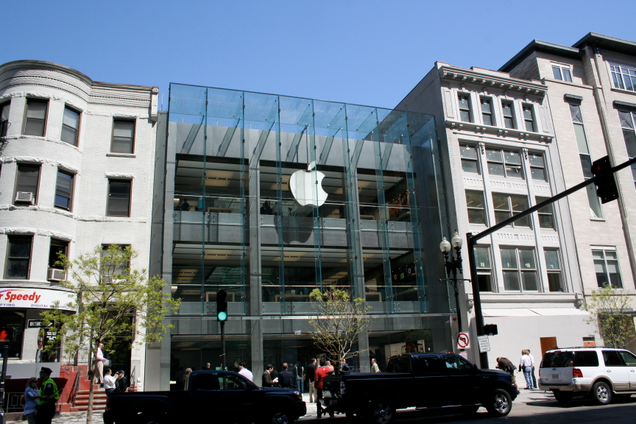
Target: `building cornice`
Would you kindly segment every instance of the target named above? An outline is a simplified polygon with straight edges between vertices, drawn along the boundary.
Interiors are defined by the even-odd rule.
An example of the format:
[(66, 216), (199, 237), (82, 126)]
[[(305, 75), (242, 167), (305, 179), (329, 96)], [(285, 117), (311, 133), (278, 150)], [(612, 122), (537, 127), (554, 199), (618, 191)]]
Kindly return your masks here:
[(446, 120), (445, 123), (446, 127), (452, 130), (457, 130), (475, 133), (477, 135), (482, 135), (486, 134), (499, 137), (514, 138), (522, 140), (541, 142), (552, 142), (555, 136), (548, 134), (544, 134), (514, 129), (491, 126), (468, 122), (451, 120)]
[(449, 66), (442, 66), (439, 70), (442, 79), (494, 87), (510, 91), (515, 91), (520, 93), (538, 95), (544, 97), (547, 93), (547, 86), (540, 83), (536, 83), (523, 79), (501, 77), (475, 71), (468, 69)]

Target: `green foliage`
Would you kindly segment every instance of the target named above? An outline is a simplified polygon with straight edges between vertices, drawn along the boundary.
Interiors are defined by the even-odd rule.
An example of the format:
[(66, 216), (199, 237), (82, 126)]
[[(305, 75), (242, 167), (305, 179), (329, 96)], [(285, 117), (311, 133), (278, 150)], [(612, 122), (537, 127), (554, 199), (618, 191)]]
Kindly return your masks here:
[(59, 261), (68, 271), (70, 278), (60, 284), (74, 293), (74, 299), (66, 306), (77, 312), (73, 313), (60, 309), (51, 309), (42, 313), (45, 324), (53, 324), (59, 329), (56, 340), (48, 343), (46, 350), (52, 350), (55, 342), (64, 341), (64, 351), (76, 359), (83, 349), (95, 347), (100, 342), (104, 344), (104, 350), (108, 351), (117, 338), (127, 340), (132, 343), (133, 336), (138, 343), (150, 343), (160, 341), (169, 327), (164, 324), (165, 315), (178, 309), (180, 301), (172, 299), (169, 293), (164, 293), (165, 280), (155, 277), (147, 279), (145, 270), (135, 270), (130, 268), (131, 260), (138, 256), (129, 246), (124, 248), (112, 244), (107, 250), (102, 250), (101, 246), (96, 247), (94, 251), (83, 255), (72, 262), (62, 254)]
[(588, 324), (596, 326), (598, 332), (606, 346), (618, 348), (626, 348), (628, 344), (636, 339), (636, 333), (634, 327), (634, 323), (631, 314), (632, 309), (630, 303), (630, 297), (607, 285), (605, 285), (597, 291), (593, 291), (584, 304), (583, 308), (591, 313), (590, 318), (586, 321)]
[(318, 316), (308, 322), (315, 329), (312, 338), (316, 347), (328, 354), (328, 359), (336, 363), (341, 363), (343, 359), (352, 358), (363, 351), (352, 351), (358, 341), (359, 335), (367, 330), (370, 324), (368, 312), (371, 308), (362, 298), (352, 299), (347, 291), (332, 286), (323, 292), (316, 288), (309, 294)]

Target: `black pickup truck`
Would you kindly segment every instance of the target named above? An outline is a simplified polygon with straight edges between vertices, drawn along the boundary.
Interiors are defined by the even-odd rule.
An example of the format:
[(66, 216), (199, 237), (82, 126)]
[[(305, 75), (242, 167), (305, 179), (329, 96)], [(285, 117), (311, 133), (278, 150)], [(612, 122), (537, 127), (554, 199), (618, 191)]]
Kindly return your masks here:
[(247, 423), (276, 424), (291, 424), (299, 417), (306, 414), (306, 406), (300, 393), (291, 389), (273, 388), (261, 388), (237, 373), (228, 371), (199, 371), (191, 374), (187, 391), (137, 392), (115, 393), (109, 394), (104, 419), (104, 424), (163, 424), (183, 422)]
[(361, 373), (328, 376), (324, 381), (323, 401), (329, 412), (345, 413), (349, 418), (359, 417), (375, 424), (390, 424), (395, 418), (397, 409), (414, 407), (420, 409), (447, 407), (458, 407), (464, 412), (470, 414), (476, 413), (480, 406), (484, 406), (491, 415), (498, 416), (507, 416), (511, 410), (512, 404), (518, 393), (508, 373), (494, 370), (481, 370), (459, 355), (450, 353), (414, 353), (389, 358), (386, 373)]

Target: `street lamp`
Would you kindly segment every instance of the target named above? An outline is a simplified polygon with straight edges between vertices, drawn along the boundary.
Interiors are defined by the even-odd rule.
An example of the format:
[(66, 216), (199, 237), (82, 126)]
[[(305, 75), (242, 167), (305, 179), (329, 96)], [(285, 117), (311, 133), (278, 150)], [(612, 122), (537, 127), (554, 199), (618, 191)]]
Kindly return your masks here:
[[(462, 324), (460, 308), (459, 294), (459, 290), (457, 276), (457, 272), (462, 273), (462, 262), (461, 255), (462, 239), (456, 231), (450, 242), (444, 237), (440, 244), (440, 249), (444, 256), (444, 262), (446, 271), (447, 281), (452, 283), (455, 295), (456, 305), (456, 311), (458, 323), (458, 328), (461, 333), (462, 329)], [(452, 247), (456, 251), (453, 256)]]

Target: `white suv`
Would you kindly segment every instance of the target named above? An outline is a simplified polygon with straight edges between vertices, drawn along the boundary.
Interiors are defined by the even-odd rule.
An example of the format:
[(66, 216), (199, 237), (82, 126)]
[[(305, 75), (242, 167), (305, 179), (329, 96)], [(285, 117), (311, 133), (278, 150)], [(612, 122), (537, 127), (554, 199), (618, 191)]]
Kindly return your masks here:
[(627, 350), (601, 347), (582, 347), (580, 348), (570, 348), (554, 349), (546, 352), (541, 363), (539, 375), (539, 388), (543, 390), (551, 390), (558, 401), (564, 403), (568, 402), (576, 395), (590, 394), (593, 401), (599, 404), (606, 404), (610, 403), (614, 395), (623, 396), (629, 396), (636, 393), (636, 355)]

